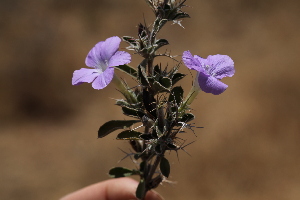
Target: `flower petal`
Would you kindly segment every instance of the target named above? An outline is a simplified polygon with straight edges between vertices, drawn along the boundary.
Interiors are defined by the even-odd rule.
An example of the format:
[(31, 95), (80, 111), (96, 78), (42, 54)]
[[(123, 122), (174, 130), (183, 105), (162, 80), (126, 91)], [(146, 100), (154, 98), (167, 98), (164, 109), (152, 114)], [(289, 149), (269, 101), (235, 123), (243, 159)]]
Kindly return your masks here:
[(198, 82), (200, 87), (203, 91), (207, 93), (211, 93), (215, 95), (218, 95), (224, 92), (228, 86), (217, 79), (211, 76), (205, 74), (201, 72), (200, 71), (198, 78)]
[(94, 69), (90, 69), (82, 68), (79, 70), (75, 70), (73, 74), (72, 81), (72, 85), (78, 85), (83, 83), (84, 82), (90, 83), (95, 80), (95, 78), (100, 74)]
[(99, 72), (97, 77), (92, 84), (92, 86), (94, 89), (98, 89), (99, 90), (105, 88), (112, 80), (114, 73), (114, 68), (110, 67), (108, 67), (104, 72), (99, 74)]
[(233, 60), (228, 56), (226, 55), (211, 55), (207, 57), (208, 66), (209, 65), (212, 67), (209, 69), (209, 73), (218, 79), (221, 79), (225, 77), (232, 77), (234, 74), (235, 73), (234, 64)]
[(115, 36), (113, 37), (109, 37), (111, 38), (106, 39), (101, 49), (100, 48), (101, 57), (103, 60), (108, 62), (114, 54), (118, 51), (121, 40), (119, 37)]
[(85, 62), (87, 66), (92, 67), (98, 66), (101, 63), (99, 62), (103, 62), (101, 57), (100, 52), (103, 47), (104, 43), (102, 40), (101, 42), (97, 43), (90, 51), (87, 56)]
[(191, 51), (184, 51), (183, 54), (182, 59), (184, 63), (189, 69), (196, 70), (202, 72), (203, 70), (203, 69), (197, 59), (195, 59), (193, 55), (189, 52)]
[(131, 55), (129, 53), (122, 51), (117, 51), (111, 58), (108, 65), (110, 67), (122, 65), (127, 64), (131, 62)]

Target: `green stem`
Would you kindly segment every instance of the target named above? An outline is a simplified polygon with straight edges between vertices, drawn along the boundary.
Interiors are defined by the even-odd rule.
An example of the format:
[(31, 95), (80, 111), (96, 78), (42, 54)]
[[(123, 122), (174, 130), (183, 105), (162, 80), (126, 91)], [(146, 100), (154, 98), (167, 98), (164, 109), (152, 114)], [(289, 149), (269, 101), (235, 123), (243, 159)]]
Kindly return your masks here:
[(196, 84), (198, 83), (194, 84), (186, 98), (181, 106), (178, 111), (180, 113), (182, 113), (187, 107), (188, 106), (193, 102), (195, 98), (201, 90), (198, 84)]
[(145, 178), (145, 188), (146, 186), (145, 190), (142, 200), (144, 200), (146, 195), (148, 191), (152, 189), (153, 188), (149, 188), (149, 184), (152, 179), (152, 178), (160, 163), (161, 159), (161, 155), (164, 155), (165, 149), (162, 153), (162, 154), (156, 156), (154, 163), (152, 164), (146, 177)]
[(153, 65), (154, 59), (153, 58), (149, 58), (148, 63), (148, 76), (151, 77), (153, 76)]

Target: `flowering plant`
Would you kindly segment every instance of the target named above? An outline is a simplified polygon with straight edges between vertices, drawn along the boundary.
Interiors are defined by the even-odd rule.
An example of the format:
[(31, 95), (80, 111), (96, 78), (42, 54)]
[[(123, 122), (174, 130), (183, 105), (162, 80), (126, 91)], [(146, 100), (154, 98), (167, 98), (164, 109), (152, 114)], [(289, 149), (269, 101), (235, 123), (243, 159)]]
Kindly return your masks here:
[[(170, 171), (170, 164), (164, 153), (168, 151), (174, 151), (183, 150), (186, 145), (177, 145), (178, 134), (183, 132), (185, 128), (192, 129), (191, 121), (196, 117), (190, 111), (190, 105), (200, 91), (217, 95), (223, 93), (228, 86), (220, 81), (224, 77), (231, 77), (235, 73), (233, 60), (227, 55), (211, 55), (206, 59), (196, 55), (194, 56), (188, 51), (183, 52), (182, 60), (186, 67), (197, 71), (197, 75), (189, 94), (184, 98), (184, 89), (180, 86), (174, 86), (186, 76), (178, 72), (180, 61), (170, 69), (154, 63), (154, 59), (159, 56), (164, 56), (174, 59), (170, 54), (158, 54), (158, 49), (169, 44), (168, 40), (156, 38), (158, 33), (169, 20), (181, 25), (180, 20), (191, 16), (181, 10), (186, 0), (146, 0), (155, 15), (155, 19), (151, 27), (144, 24), (139, 24), (137, 38), (123, 35), (122, 40), (129, 44), (127, 50), (132, 50), (143, 58), (140, 64), (135, 68), (127, 64), (132, 60), (129, 53), (122, 51), (118, 51), (121, 40), (117, 35), (96, 44), (88, 54), (85, 62), (89, 69), (83, 68), (74, 72), (72, 80), (72, 85), (78, 85), (85, 82), (92, 83), (92, 87), (99, 90), (105, 88), (112, 80), (125, 98), (116, 100), (116, 105), (120, 106), (124, 115), (132, 117), (132, 120), (113, 120), (105, 123), (98, 129), (98, 137), (101, 138), (119, 129), (117, 140), (128, 140), (135, 153), (130, 154), (138, 165), (138, 169), (130, 169), (119, 167), (114, 168), (109, 171), (109, 175), (114, 178), (137, 175), (141, 178), (135, 194), (138, 199), (143, 199), (148, 191), (155, 188), (169, 177)], [(120, 70), (135, 79), (138, 84), (138, 87), (129, 87), (125, 82), (120, 80), (114, 73), (114, 69)], [(142, 123), (143, 131), (131, 128), (135, 123)]]

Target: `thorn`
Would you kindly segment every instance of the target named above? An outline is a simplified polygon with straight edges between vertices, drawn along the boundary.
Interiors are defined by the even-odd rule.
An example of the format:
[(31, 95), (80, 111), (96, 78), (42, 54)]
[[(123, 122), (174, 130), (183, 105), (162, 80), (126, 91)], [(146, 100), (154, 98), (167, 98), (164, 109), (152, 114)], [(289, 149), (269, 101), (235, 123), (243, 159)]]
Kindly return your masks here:
[(135, 154), (133, 153), (128, 153), (123, 150), (119, 148), (118, 149), (120, 150), (127, 155), (117, 162), (119, 163), (128, 157), (130, 157), (131, 161), (135, 163), (135, 162), (132, 158), (131, 156)]

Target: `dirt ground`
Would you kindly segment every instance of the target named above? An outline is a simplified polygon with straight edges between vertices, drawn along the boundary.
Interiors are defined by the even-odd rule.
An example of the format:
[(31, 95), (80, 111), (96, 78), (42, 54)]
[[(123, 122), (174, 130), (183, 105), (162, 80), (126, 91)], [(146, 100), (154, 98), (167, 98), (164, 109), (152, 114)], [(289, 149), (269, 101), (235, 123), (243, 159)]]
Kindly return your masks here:
[[(175, 152), (168, 155), (171, 165), (170, 180), (176, 184), (165, 183), (156, 190), (168, 200), (194, 199), (213, 200), (300, 200), (300, 83), (299, 79), (300, 69), (300, 22), (299, 1), (260, 0), (227, 0), (223, 1), (211, 0), (188, 0), (186, 10), (192, 17), (182, 22), (184, 29), (177, 25), (168, 24), (159, 36), (168, 39), (170, 44), (167, 48), (174, 55), (181, 55), (185, 49), (203, 57), (215, 54), (229, 55), (235, 62), (236, 74), (231, 78), (223, 78), (224, 82), (229, 85), (227, 91), (218, 96), (201, 93), (193, 103), (196, 125), (206, 127), (195, 131), (196, 137), (191, 131), (182, 137), (194, 143), (186, 148), (191, 157), (181, 150), (178, 161)], [(145, 19), (150, 24), (154, 17), (143, 0), (88, 0), (84, 1), (26, 0), (1, 0), (0, 5), (0, 175), (0, 199), (7, 200), (57, 199), (66, 194), (93, 183), (108, 179), (107, 171), (114, 166), (135, 167), (129, 159), (117, 163), (125, 154), (117, 148), (129, 151), (129, 146), (126, 141), (115, 140), (116, 132), (102, 139), (97, 139), (97, 131), (100, 125), (112, 119), (125, 119), (121, 111), (114, 103), (114, 98), (121, 98), (120, 94), (110, 85), (103, 90), (95, 91), (89, 83), (72, 87), (71, 80), (74, 70), (85, 67), (84, 60), (89, 50), (98, 42), (112, 36), (136, 35), (136, 25)], [(181, 85), (188, 91), (192, 81), (191, 73), (183, 66), (180, 70), (188, 75)], [(133, 56), (132, 66), (136, 66), (142, 60), (137, 56)], [(127, 44), (121, 43), (123, 51)]]

